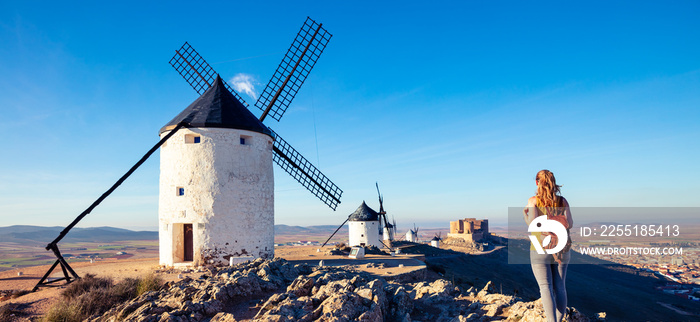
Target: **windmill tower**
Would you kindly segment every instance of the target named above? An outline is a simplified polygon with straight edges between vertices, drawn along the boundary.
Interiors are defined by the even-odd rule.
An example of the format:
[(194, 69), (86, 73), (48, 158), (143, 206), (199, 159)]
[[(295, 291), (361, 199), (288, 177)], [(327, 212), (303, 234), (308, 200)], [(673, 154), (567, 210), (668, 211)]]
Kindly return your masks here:
[(441, 234), (442, 233), (438, 233), (431, 239), (430, 244), (433, 247), (439, 248), (440, 246), (440, 242), (442, 241)]
[(334, 210), (340, 202), (341, 190), (275, 132), (262, 123), (268, 115), (279, 121), (332, 36), (320, 25), (308, 17), (294, 41), (255, 105), (263, 111), (259, 119), (247, 108), (248, 104), (230, 87), (187, 42), (177, 51), (170, 63), (201, 96), (160, 130), (161, 137), (171, 135), (171, 140), (161, 147), (161, 166), (159, 208), (160, 264), (165, 265), (199, 265), (209, 263), (225, 263), (256, 258), (270, 258), (274, 256), (274, 178), (272, 166), (273, 161), (326, 204)]
[(419, 242), (418, 235), (419, 228), (414, 225), (414, 229), (409, 229), (409, 231), (405, 234), (406, 241), (413, 242)]
[(349, 230), (349, 246), (370, 246), (381, 247), (381, 243), (379, 238), (380, 222), (379, 213), (378, 213), (372, 209), (363, 202), (350, 216), (348, 220)]
[[(383, 206), (383, 197), (379, 190), (378, 184), (376, 184), (379, 199), (380, 211), (376, 212), (363, 202), (331, 235), (320, 247), (324, 247), (340, 229), (347, 222), (349, 227), (349, 246), (374, 246), (378, 247), (385, 246), (391, 248), (391, 241), (393, 241), (396, 229), (396, 222), (394, 221), (393, 225), (388, 222)], [(384, 240), (389, 242), (387, 243), (382, 242), (379, 235), (382, 235)]]

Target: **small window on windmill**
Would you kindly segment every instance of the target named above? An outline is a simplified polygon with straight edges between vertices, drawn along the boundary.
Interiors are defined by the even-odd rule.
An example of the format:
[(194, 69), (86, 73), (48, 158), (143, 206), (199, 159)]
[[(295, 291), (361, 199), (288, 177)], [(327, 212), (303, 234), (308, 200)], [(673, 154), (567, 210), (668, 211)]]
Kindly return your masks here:
[(240, 144), (243, 145), (250, 145), (252, 142), (252, 138), (251, 136), (241, 135), (240, 138)]
[(185, 137), (185, 143), (188, 144), (197, 144), (201, 142), (201, 136), (196, 134), (186, 134)]
[(179, 196), (183, 196), (185, 195), (185, 191), (184, 187), (176, 187), (176, 195)]

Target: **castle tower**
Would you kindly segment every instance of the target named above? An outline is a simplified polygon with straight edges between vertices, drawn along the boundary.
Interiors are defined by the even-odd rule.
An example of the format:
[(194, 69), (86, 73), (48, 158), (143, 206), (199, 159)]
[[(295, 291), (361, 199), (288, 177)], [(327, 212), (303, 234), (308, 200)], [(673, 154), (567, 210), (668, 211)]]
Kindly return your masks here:
[(366, 205), (365, 201), (358, 207), (356, 211), (351, 214), (348, 221), (349, 229), (349, 246), (372, 246), (381, 247), (379, 236), (379, 214), (375, 211)]
[(270, 131), (231, 94), (218, 77), (213, 85), (201, 96), (160, 130), (160, 137), (164, 136), (180, 122), (186, 122), (187, 126), (177, 132), (160, 149), (159, 222), (160, 265), (199, 265), (216, 262), (227, 263), (232, 256), (234, 261), (255, 258), (272, 258), (274, 254), (274, 181), (272, 161), (273, 137)]

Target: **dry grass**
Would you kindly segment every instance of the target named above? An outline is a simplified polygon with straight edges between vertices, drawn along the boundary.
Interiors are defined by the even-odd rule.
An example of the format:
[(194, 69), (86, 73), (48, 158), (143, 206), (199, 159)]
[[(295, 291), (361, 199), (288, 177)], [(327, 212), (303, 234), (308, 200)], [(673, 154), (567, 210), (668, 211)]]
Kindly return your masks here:
[(111, 287), (113, 284), (113, 280), (110, 278), (95, 277), (95, 275), (87, 274), (82, 278), (77, 280), (68, 285), (61, 295), (65, 298), (69, 300), (76, 298), (81, 295), (90, 292), (94, 290), (102, 289)]
[(159, 290), (163, 283), (162, 279), (152, 274), (150, 274), (145, 276), (138, 280), (138, 284), (136, 288), (137, 296), (139, 296), (146, 292)]
[(2, 302), (10, 299), (14, 299), (27, 294), (31, 292), (24, 290), (3, 290), (5, 291), (0, 291), (0, 302)]
[(24, 316), (24, 313), (18, 304), (8, 304), (0, 306), (0, 321), (11, 321), (19, 317)]
[(44, 318), (44, 321), (51, 322), (66, 322), (81, 321), (91, 316), (102, 314), (117, 304), (123, 303), (132, 299), (148, 291), (157, 290), (163, 285), (163, 281), (151, 274), (142, 278), (136, 279), (128, 278), (116, 284), (109, 278), (99, 278), (92, 275), (87, 275), (83, 278), (70, 284), (62, 294), (63, 300), (59, 302), (51, 308)]

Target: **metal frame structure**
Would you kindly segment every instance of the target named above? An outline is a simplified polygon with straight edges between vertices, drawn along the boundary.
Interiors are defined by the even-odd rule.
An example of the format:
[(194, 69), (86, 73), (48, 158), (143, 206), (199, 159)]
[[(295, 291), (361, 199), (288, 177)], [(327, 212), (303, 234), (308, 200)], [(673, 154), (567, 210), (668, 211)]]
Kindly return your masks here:
[[(176, 53), (169, 62), (171, 66), (177, 70), (182, 76), (193, 88), (200, 96), (211, 86), (218, 75), (204, 59), (190, 45), (186, 42)], [(225, 86), (236, 98), (247, 107), (250, 105), (226, 82), (222, 79)]]
[[(60, 235), (45, 247), (46, 250), (52, 250), (57, 259), (51, 267), (34, 287), (31, 292), (35, 291), (41, 286), (65, 280), (68, 283), (80, 278), (63, 257), (58, 247), (58, 243), (65, 237), (67, 233), (114, 191), (134, 172), (161, 146), (171, 137), (186, 124), (181, 122), (157, 143), (133, 166), (109, 189), (96, 200), (71, 223), (58, 234)], [(52, 280), (48, 280), (52, 272), (60, 264), (64, 277)]]
[(271, 130), (276, 137), (273, 147), (274, 154), (273, 159), (280, 167), (308, 189), (322, 201), (330, 207), (335, 210), (340, 201), (339, 199), (342, 191), (312, 164), (307, 160), (290, 145), (275, 132)]
[(273, 74), (271, 78), (255, 105), (259, 108), (264, 111), (261, 117), (261, 122), (268, 114), (276, 120), (279, 121), (294, 98), (297, 92), (306, 79), (308, 75), (326, 46), (332, 35), (322, 28), (322, 24), (319, 24), (308, 17), (307, 18), (277, 69)]

